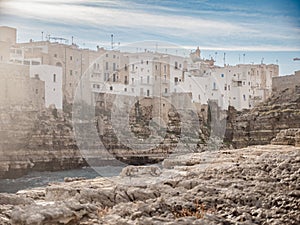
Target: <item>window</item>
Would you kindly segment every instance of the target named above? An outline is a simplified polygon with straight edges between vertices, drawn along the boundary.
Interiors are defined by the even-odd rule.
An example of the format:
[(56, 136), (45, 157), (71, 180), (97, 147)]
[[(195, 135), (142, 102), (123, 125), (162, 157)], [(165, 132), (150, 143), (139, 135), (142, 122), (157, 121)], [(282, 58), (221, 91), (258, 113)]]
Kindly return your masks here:
[(134, 88), (131, 89), (132, 93), (134, 93)]
[(165, 89), (165, 93), (168, 93), (168, 89), (166, 87)]
[(53, 74), (53, 82), (56, 82), (56, 74)]
[(134, 78), (132, 78), (132, 84), (134, 84)]
[(57, 58), (57, 54), (54, 54), (54, 57)]
[(176, 86), (178, 83), (178, 77), (175, 77), (174, 80)]
[(158, 66), (156, 65), (155, 64), (155, 69), (158, 70)]
[(127, 92), (127, 88), (124, 88), (124, 92)]
[(71, 69), (70, 71), (70, 75), (72, 76), (73, 75), (73, 71)]
[(70, 58), (71, 62), (73, 58), (72, 57), (71, 55)]
[(128, 84), (128, 79), (126, 75), (125, 78), (124, 84)]
[(245, 102), (246, 100), (246, 95), (244, 93), (243, 98)]
[(116, 71), (116, 63), (113, 63), (113, 71)]
[(148, 63), (148, 59), (146, 62), (147, 66), (149, 62)]
[(179, 62), (175, 61), (175, 69), (178, 69), (178, 63)]
[(109, 67), (109, 63), (107, 62), (106, 62), (106, 66), (105, 67), (107, 71)]
[(106, 58), (107, 57), (110, 55), (106, 54)]
[(143, 60), (141, 60), (141, 64), (143, 64)]
[(221, 77), (224, 78), (224, 74), (221, 74)]
[(113, 90), (113, 86), (110, 86), (110, 90), (112, 91)]
[(116, 58), (116, 55), (113, 55), (113, 58)]
[(217, 89), (216, 82), (213, 82), (213, 90), (216, 90)]
[(226, 92), (227, 88), (227, 85), (225, 84), (224, 89)]
[(38, 89), (37, 90), (36, 88), (35, 93), (38, 94)]
[(150, 82), (150, 76), (147, 76), (147, 84), (151, 83)]
[(164, 65), (164, 73), (166, 73), (166, 65)]
[(147, 95), (149, 98), (150, 94), (150, 90), (147, 90)]
[(98, 89), (100, 89), (100, 85), (98, 83), (97, 88)]
[(134, 64), (132, 64), (132, 71), (134, 71)]

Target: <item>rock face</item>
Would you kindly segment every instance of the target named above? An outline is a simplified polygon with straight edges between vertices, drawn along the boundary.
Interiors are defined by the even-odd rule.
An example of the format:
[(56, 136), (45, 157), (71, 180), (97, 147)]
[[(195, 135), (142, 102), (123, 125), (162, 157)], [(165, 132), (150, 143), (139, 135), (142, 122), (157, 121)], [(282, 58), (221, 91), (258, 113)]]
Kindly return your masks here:
[(85, 164), (78, 150), (73, 134), (71, 123), (68, 117), (51, 109), (45, 110), (41, 112), (33, 111), (27, 108), (23, 109), (0, 109), (0, 178), (11, 178), (20, 176), (31, 170), (50, 170), (60, 170), (80, 167)]
[(291, 129), (281, 130), (271, 142), (272, 144), (277, 145), (293, 145), (297, 147), (299, 147), (300, 145), (300, 129), (294, 128), (295, 129)]
[(252, 109), (252, 110), (243, 112), (231, 121), (228, 123), (232, 124), (233, 129), (232, 142), (234, 147), (238, 148), (247, 146), (252, 145), (256, 145), (269, 144), (274, 137), (282, 130), (285, 130), (291, 128), (300, 128), (300, 91), (297, 89), (285, 89), (283, 92), (274, 94), (265, 102)]
[(108, 225), (123, 224), (168, 224), (293, 224), (297, 225), (300, 220), (299, 210), (300, 204), (299, 178), (300, 164), (300, 149), (292, 146), (267, 146), (254, 146), (243, 149), (212, 152), (210, 159), (206, 152), (185, 155), (184, 162), (179, 164), (181, 156), (171, 157), (166, 165), (171, 169), (151, 167), (147, 169), (143, 167), (132, 167), (124, 170), (121, 176), (110, 179), (98, 178), (90, 180), (77, 180), (53, 184), (45, 188), (22, 191), (14, 195), (6, 196), (0, 207), (0, 224), (40, 225), (45, 224), (104, 224)]

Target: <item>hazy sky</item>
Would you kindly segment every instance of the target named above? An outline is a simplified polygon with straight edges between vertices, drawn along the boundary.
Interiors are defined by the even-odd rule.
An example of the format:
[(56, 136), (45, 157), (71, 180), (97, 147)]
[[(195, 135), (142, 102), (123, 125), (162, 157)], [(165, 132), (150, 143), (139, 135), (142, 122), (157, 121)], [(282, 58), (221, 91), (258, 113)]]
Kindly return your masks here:
[(300, 61), (292, 61), (294, 57), (300, 57), (300, 0), (258, 0), (246, 1), (234, 0), (230, 1), (218, 0), (122, 0), (72, 0), (68, 1), (56, 0), (0, 0), (0, 25), (14, 26), (18, 29), (18, 42), (24, 42), (30, 39), (41, 40), (41, 32), (44, 31), (44, 37), (48, 34), (69, 39), (74, 35), (74, 42), (80, 46), (95, 49), (96, 45), (103, 46), (109, 49), (110, 43), (110, 35), (114, 34), (116, 44), (120, 42), (122, 46), (132, 42), (147, 40), (157, 40), (171, 42), (188, 49), (195, 49), (198, 45), (203, 51), (203, 56), (207, 57), (212, 56), (217, 58), (217, 64), (222, 64), (224, 52), (226, 52), (226, 63), (234, 64), (240, 62), (253, 63), (260, 63), (263, 57), (265, 63), (279, 63), (281, 74), (289, 74), (296, 70), (300, 70)]

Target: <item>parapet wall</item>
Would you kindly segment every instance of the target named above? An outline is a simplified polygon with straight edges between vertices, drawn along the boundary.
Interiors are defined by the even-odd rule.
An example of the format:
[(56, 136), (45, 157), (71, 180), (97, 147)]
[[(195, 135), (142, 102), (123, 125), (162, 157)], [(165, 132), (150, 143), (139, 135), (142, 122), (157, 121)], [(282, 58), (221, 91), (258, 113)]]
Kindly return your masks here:
[(272, 91), (278, 93), (288, 88), (291, 89), (292, 89), (296, 88), (297, 84), (299, 87), (300, 83), (300, 71), (296, 71), (294, 75), (290, 75), (277, 77), (274, 77), (272, 83)]

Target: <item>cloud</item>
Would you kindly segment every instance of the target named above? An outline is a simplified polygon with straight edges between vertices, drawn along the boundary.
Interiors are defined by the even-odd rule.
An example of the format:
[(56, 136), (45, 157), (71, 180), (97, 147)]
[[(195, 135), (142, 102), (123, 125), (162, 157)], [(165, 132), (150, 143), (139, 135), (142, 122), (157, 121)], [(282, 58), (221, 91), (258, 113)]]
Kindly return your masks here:
[[(225, 4), (224, 1), (217, 2), (205, 1), (197, 1), (187, 0), (186, 2), (178, 1), (162, 1), (155, 4), (151, 1), (140, 2), (135, 0), (106, 0), (94, 1), (72, 0), (68, 1), (60, 0), (53, 1), (47, 0), (7, 0), (2, 3), (6, 15), (13, 17), (20, 17), (24, 21), (21, 27), (30, 25), (34, 20), (38, 31), (47, 29), (53, 31), (61, 32), (68, 35), (73, 32), (88, 39), (87, 42), (95, 43), (95, 38), (99, 39), (105, 37), (111, 33), (117, 33), (123, 42), (137, 41), (143, 39), (154, 39), (161, 38), (165, 40), (170, 40), (184, 45), (193, 44), (201, 44), (205, 46), (228, 48), (235, 46), (244, 46), (248, 49), (251, 45), (254, 49), (264, 48), (268, 46), (280, 49), (299, 49), (300, 44), (297, 38), (300, 34), (299, 27), (293, 26), (288, 22), (291, 18), (280, 16), (280, 20), (274, 21), (276, 10), (269, 9), (264, 13), (251, 3), (241, 5)], [(83, 33), (83, 27), (96, 33), (88, 36)], [(256, 7), (257, 11), (252, 9)]]
[[(61, 21), (63, 23), (84, 24), (88, 26), (99, 27), (100, 30), (102, 26), (109, 27), (138, 28), (148, 29), (155, 28), (159, 31), (165, 29), (175, 35), (183, 36), (191, 33), (204, 34), (213, 29), (215, 33), (219, 34), (231, 32), (244, 32), (249, 30), (231, 23), (224, 21), (216, 21), (186, 16), (168, 15), (158, 15), (150, 13), (137, 11), (128, 11), (122, 10), (122, 6), (116, 9), (110, 8), (96, 8), (87, 6), (77, 5), (64, 4), (63, 1), (58, 1), (56, 5), (46, 0), (38, 0), (34, 1), (26, 2), (16, 1), (10, 1), (5, 3), (6, 13), (12, 15), (21, 15), (25, 18), (34, 18), (51, 22)], [(72, 1), (78, 3), (82, 1)]]

